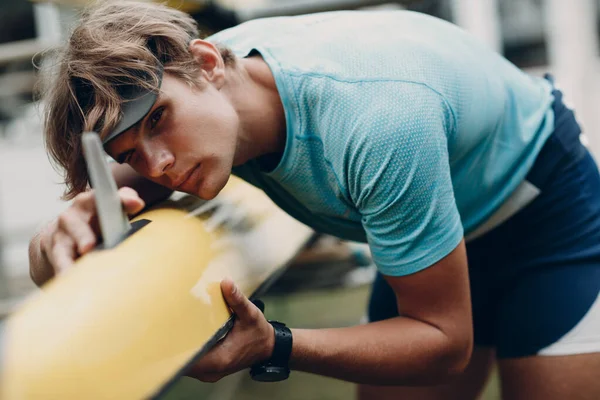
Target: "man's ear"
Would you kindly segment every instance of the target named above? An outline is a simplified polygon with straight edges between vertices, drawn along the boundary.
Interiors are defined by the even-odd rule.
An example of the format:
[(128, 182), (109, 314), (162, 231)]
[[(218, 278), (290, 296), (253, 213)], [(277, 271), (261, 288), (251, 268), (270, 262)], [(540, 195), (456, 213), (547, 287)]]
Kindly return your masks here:
[(219, 90), (225, 83), (225, 64), (220, 52), (212, 43), (199, 39), (195, 39), (190, 42), (189, 47), (190, 53), (200, 68), (201, 75), (208, 82), (213, 84)]

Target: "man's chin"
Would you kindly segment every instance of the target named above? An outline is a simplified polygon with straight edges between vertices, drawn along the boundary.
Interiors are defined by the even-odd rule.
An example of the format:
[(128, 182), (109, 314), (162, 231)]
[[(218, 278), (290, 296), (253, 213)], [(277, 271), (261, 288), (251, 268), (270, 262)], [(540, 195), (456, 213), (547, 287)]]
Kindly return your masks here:
[(226, 179), (212, 180), (213, 181), (208, 180), (202, 181), (198, 187), (197, 193), (190, 193), (199, 197), (204, 200), (211, 200), (215, 198), (221, 191), (227, 183), (229, 179), (229, 174)]

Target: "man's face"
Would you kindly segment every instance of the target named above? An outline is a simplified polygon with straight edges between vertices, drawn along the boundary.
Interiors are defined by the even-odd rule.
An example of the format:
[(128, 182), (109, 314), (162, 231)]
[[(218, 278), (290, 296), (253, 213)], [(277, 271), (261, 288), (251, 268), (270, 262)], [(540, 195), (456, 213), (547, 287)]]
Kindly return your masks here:
[(142, 121), (107, 144), (107, 152), (119, 162), (129, 163), (137, 172), (153, 181), (172, 189), (189, 193), (205, 199), (211, 199), (223, 188), (229, 178), (236, 150), (239, 132), (239, 117), (226, 96), (211, 83), (205, 83), (202, 88), (191, 87), (185, 82), (165, 72), (160, 95), (151, 110)]

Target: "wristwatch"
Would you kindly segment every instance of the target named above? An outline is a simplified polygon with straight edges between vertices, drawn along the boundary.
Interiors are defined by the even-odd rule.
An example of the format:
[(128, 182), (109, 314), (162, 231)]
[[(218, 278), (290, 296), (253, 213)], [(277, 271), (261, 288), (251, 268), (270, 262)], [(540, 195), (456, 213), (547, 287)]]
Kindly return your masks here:
[(275, 340), (272, 356), (268, 359), (252, 366), (250, 370), (250, 375), (253, 380), (263, 382), (276, 382), (284, 380), (288, 378), (290, 374), (289, 363), (293, 343), (291, 330), (283, 323), (276, 321), (267, 321), (273, 326), (274, 330)]

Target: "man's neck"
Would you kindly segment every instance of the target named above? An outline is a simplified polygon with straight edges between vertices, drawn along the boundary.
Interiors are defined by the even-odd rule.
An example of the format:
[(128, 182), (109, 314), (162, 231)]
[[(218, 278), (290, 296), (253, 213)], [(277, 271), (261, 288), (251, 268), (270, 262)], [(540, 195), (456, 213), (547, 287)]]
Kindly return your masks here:
[(242, 68), (240, 82), (234, 89), (235, 93), (233, 97), (235, 106), (238, 112), (241, 127), (235, 164), (239, 165), (251, 159), (255, 159), (266, 155), (283, 153), (286, 141), (286, 127), (285, 114), (280, 96), (277, 89), (274, 78), (267, 64), (259, 55), (239, 60)]

